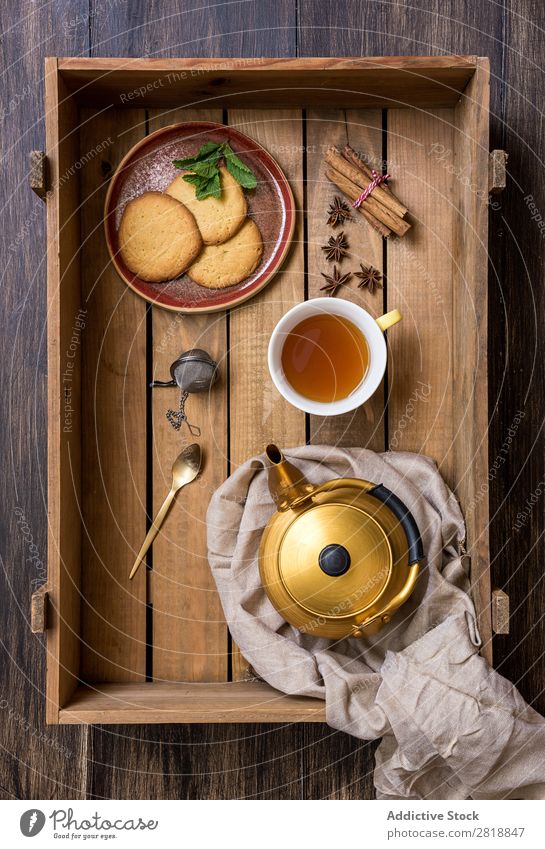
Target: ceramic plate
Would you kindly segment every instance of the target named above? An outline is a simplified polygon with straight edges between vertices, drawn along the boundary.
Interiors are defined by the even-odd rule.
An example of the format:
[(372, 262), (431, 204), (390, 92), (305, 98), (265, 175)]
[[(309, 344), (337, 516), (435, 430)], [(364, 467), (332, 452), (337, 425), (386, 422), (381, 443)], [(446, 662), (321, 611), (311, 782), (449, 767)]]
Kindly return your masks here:
[[(114, 266), (126, 284), (148, 301), (169, 309), (182, 312), (211, 312), (231, 307), (253, 296), (267, 284), (278, 270), (288, 250), (295, 223), (295, 207), (292, 192), (285, 176), (276, 161), (258, 143), (232, 127), (208, 122), (189, 122), (163, 128), (149, 135), (131, 149), (121, 162), (111, 181), (106, 198), (104, 219), (107, 245)], [(175, 159), (180, 159), (194, 154), (207, 141), (228, 141), (233, 149), (256, 174), (259, 183), (254, 191), (244, 191), (248, 202), (248, 213), (260, 228), (264, 246), (263, 257), (258, 267), (249, 278), (240, 283), (224, 289), (209, 289), (198, 285), (186, 275), (164, 283), (151, 283), (140, 279), (125, 266), (119, 252), (118, 231), (124, 208), (129, 201), (146, 191), (163, 191), (180, 172), (171, 162)]]

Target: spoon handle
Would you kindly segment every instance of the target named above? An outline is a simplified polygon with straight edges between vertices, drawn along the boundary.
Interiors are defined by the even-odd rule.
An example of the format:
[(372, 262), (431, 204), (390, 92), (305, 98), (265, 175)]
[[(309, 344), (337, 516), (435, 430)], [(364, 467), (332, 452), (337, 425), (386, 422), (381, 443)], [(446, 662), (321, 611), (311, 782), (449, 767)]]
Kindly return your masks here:
[(147, 534), (143, 544), (138, 554), (132, 569), (129, 575), (129, 580), (132, 580), (144, 558), (150, 546), (158, 532), (164, 520), (174, 498), (177, 490), (171, 489), (167, 495), (150, 528)]

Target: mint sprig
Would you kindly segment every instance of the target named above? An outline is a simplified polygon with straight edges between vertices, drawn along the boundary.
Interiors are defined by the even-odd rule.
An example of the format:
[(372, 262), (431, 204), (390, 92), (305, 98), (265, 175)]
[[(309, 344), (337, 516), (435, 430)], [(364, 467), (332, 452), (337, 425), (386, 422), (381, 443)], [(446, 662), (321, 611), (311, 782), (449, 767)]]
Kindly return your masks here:
[(185, 181), (195, 186), (197, 200), (203, 200), (208, 197), (220, 198), (221, 192), (219, 161), (223, 157), (227, 170), (242, 187), (248, 189), (254, 189), (257, 184), (257, 178), (253, 172), (234, 152), (227, 142), (207, 142), (202, 145), (197, 154), (180, 160), (173, 160), (175, 167), (192, 172), (182, 176)]

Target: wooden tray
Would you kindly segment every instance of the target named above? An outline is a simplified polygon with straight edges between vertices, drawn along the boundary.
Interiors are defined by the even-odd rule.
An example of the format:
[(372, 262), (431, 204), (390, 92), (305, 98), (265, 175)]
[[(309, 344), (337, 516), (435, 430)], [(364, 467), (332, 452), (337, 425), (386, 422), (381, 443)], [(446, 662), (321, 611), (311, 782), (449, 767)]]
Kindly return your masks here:
[[(489, 68), (485, 57), (210, 60), (46, 59), (47, 186), (34, 173), (34, 182), (47, 199), (48, 229), (49, 413), (49, 574), (47, 586), (33, 600), (36, 622), (47, 612), (47, 721), (53, 723), (325, 721), (324, 703), (303, 697), (286, 697), (252, 678), (228, 633), (207, 563), (204, 518), (210, 494), (233, 469), (271, 440), (286, 448), (309, 441), (416, 451), (432, 456), (459, 497), (466, 515), (473, 590), (486, 657), (491, 658), (491, 594), (489, 572), (487, 473), (487, 245)], [(148, 132), (185, 119), (223, 121), (242, 130), (268, 149), (288, 175), (299, 211), (294, 244), (282, 272), (266, 290), (229, 314), (178, 316), (150, 306), (125, 287), (109, 263), (102, 228), (103, 203), (110, 174), (130, 147)], [(405, 320), (390, 333), (391, 359), (384, 388), (357, 413), (325, 421), (303, 415), (279, 398), (267, 374), (266, 347), (274, 324), (291, 305), (318, 294), (325, 265), (320, 247), (329, 235), (324, 212), (335, 191), (323, 176), (322, 159), (326, 144), (345, 142), (388, 162), (398, 193), (411, 210), (414, 225), (406, 239), (384, 243), (362, 220), (345, 227), (354, 253), (388, 275), (384, 290), (373, 297), (353, 287), (348, 294), (376, 315), (399, 306)], [(147, 389), (151, 377), (167, 378), (169, 364), (184, 348), (204, 347), (221, 362), (222, 379), (209, 398), (190, 398), (191, 418), (201, 426), (208, 459), (202, 482), (181, 495), (154, 547), (148, 566), (129, 584), (127, 576), (151, 515), (164, 497), (171, 463), (182, 441), (165, 420), (165, 408), (176, 402), (176, 391)]]

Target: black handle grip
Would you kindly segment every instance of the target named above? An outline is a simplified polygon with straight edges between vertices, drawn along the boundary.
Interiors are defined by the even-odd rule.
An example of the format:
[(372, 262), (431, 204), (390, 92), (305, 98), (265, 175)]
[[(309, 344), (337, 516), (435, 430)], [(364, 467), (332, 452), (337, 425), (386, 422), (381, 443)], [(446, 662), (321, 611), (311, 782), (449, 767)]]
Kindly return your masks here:
[(406, 534), (408, 546), (409, 566), (423, 559), (424, 555), (422, 542), (417, 524), (412, 514), (403, 502), (398, 497), (382, 484), (380, 484), (369, 490), (369, 494), (374, 496), (389, 507), (401, 524)]

